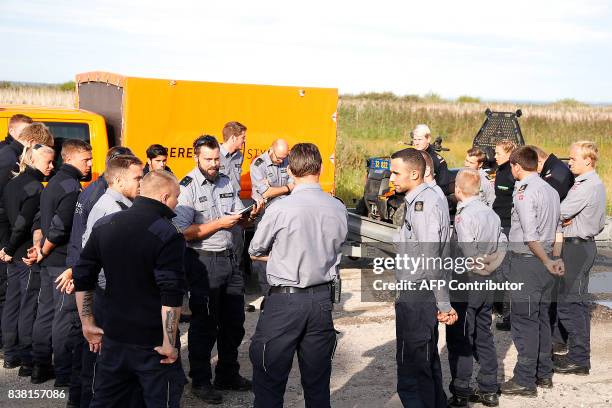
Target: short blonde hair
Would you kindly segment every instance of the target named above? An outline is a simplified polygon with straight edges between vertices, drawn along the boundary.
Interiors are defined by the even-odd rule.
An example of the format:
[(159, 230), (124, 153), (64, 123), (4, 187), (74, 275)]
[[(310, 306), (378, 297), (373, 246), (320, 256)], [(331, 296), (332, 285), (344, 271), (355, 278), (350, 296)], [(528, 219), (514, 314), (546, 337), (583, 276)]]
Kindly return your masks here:
[(455, 180), (455, 188), (459, 188), (464, 194), (471, 196), (475, 196), (479, 195), (481, 186), (481, 179), (480, 174), (477, 170), (471, 169), (461, 169), (458, 173)]
[(598, 148), (596, 143), (592, 141), (583, 140), (572, 143), (571, 147), (576, 147), (579, 149), (583, 159), (590, 158), (594, 164), (598, 161)]
[(495, 147), (501, 147), (506, 153), (510, 153), (517, 148), (517, 146), (515, 142), (511, 140), (505, 139), (497, 142), (496, 141)]
[(22, 130), (21, 134), (19, 135), (19, 139), (25, 142), (29, 142), (33, 144), (41, 144), (49, 146), (54, 146), (54, 141), (53, 136), (49, 129), (45, 124), (38, 122), (33, 122)]
[(418, 136), (429, 138), (431, 137), (431, 132), (429, 127), (425, 124), (418, 124), (412, 132), (413, 137)]

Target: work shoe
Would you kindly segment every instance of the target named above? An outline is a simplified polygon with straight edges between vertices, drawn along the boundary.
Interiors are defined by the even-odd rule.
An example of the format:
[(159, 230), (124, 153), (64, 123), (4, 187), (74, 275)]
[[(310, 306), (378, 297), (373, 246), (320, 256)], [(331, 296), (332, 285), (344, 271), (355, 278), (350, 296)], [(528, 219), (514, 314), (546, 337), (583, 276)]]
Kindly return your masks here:
[(32, 365), (26, 364), (22, 364), (18, 372), (18, 376), (21, 377), (30, 377), (32, 374)]
[(502, 394), (507, 395), (514, 395), (530, 397), (537, 397), (537, 388), (530, 388), (522, 386), (516, 383), (512, 377), (511, 379), (501, 385), (500, 390)]
[(476, 390), (469, 398), (470, 402), (480, 403), (488, 407), (495, 407), (499, 405), (499, 398), (497, 393), (485, 392), (481, 392), (480, 390)]
[(199, 385), (192, 385), (192, 393), (205, 402), (209, 404), (215, 404), (213, 405), (222, 404), (223, 400), (222, 394), (218, 391), (209, 383), (205, 384)]
[(552, 378), (543, 378), (541, 379), (537, 379), (536, 382), (536, 386), (540, 388), (550, 389), (553, 388), (553, 383)]
[(41, 384), (51, 379), (55, 378), (54, 370), (52, 366), (40, 365), (34, 364), (32, 370), (31, 383), (36, 384)]
[(451, 398), (448, 399), (448, 407), (454, 408), (457, 407), (468, 407), (468, 397), (460, 396), (453, 394)]
[(582, 375), (584, 376), (589, 375), (589, 371), (590, 371), (589, 367), (581, 366), (570, 361), (566, 359), (567, 360), (561, 361), (553, 361), (553, 372), (561, 374), (571, 374)]
[(18, 359), (15, 360), (11, 361), (5, 360), (3, 364), (3, 368), (8, 369), (13, 369), (21, 366), (21, 361)]
[(237, 374), (234, 378), (229, 381), (221, 380), (215, 377), (214, 386), (219, 390), (225, 390), (244, 391), (248, 391), (252, 389), (252, 382), (249, 380)]

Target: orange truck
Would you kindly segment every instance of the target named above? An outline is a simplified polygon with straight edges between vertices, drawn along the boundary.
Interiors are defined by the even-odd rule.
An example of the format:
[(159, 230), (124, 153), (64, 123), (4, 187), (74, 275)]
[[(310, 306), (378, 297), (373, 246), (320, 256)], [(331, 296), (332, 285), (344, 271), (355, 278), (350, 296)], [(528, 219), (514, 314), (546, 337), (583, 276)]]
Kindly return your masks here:
[(89, 72), (76, 75), (77, 99), (75, 109), (16, 105), (0, 105), (0, 134), (7, 134), (8, 121), (13, 114), (22, 113), (49, 125), (59, 146), (66, 138), (78, 138), (88, 141), (93, 147), (94, 162), (92, 171), (94, 178), (103, 172), (105, 154), (109, 147), (119, 145), (127, 146), (144, 161), (146, 157), (145, 151), (149, 145), (156, 143), (166, 146), (169, 150), (168, 164), (180, 179), (194, 167), (192, 141), (201, 134), (212, 134), (222, 141), (221, 131), (225, 123), (236, 120), (247, 126), (247, 137), (243, 152), (245, 158), (242, 170), (242, 198), (250, 197), (251, 187), (249, 170), (252, 160), (267, 149), (276, 138), (284, 138), (292, 145), (299, 142), (312, 142), (319, 147), (324, 161), (321, 182), (323, 189), (333, 194), (335, 169), (334, 158), (336, 141), (338, 89), (322, 88), (234, 84), (130, 77), (104, 72)]

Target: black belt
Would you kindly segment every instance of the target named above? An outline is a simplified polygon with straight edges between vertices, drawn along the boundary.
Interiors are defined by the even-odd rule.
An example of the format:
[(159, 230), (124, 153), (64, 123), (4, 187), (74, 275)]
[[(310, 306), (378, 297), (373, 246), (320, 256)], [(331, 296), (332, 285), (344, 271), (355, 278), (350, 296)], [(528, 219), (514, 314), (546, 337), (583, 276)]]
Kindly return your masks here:
[(229, 257), (233, 256), (233, 251), (228, 249), (227, 250), (219, 251), (217, 251), (197, 250), (198, 254), (203, 256), (210, 257)]
[(594, 238), (592, 237), (588, 238), (572, 237), (565, 237), (564, 240), (564, 242), (578, 244), (588, 242), (593, 242), (594, 240)]
[(286, 294), (305, 293), (314, 293), (328, 291), (328, 293), (331, 289), (331, 282), (304, 288), (293, 287), (287, 286), (271, 286), (268, 293), (282, 293)]

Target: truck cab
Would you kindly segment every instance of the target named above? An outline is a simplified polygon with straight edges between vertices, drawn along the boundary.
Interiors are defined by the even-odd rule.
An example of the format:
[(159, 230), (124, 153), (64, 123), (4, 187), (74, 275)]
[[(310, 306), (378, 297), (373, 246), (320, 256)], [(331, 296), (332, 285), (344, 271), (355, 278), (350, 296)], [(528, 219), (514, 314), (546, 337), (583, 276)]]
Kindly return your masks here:
[(105, 155), (108, 149), (108, 142), (105, 121), (101, 115), (83, 109), (58, 108), (28, 105), (0, 105), (0, 135), (8, 135), (8, 124), (11, 117), (16, 114), (24, 114), (30, 117), (36, 122), (41, 122), (48, 126), (54, 137), (56, 156), (55, 165), (57, 169), (62, 163), (60, 152), (63, 141), (69, 139), (78, 139), (88, 142), (92, 147), (93, 160), (92, 167), (92, 179), (97, 178), (104, 170)]

